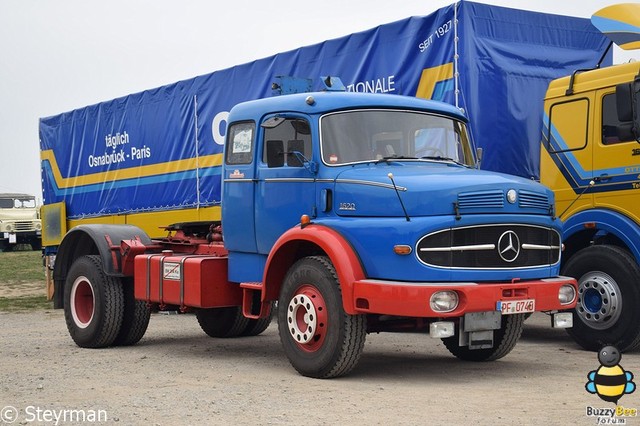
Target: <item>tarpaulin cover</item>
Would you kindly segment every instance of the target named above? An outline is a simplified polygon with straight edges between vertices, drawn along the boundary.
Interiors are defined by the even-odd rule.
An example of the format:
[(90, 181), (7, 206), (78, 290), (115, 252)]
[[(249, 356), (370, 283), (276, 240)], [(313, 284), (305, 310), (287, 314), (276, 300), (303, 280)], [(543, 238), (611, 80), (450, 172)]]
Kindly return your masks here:
[(485, 151), (482, 168), (534, 178), (538, 177), (542, 101), (548, 81), (578, 69), (594, 67), (606, 49), (607, 40), (585, 19), (537, 13), (462, 1), (422, 17), (413, 17), (340, 38), (305, 47), (223, 70), (39, 120), (44, 204), (65, 201), (69, 218), (163, 210), (215, 205), (220, 203), (222, 149), (228, 111), (239, 102), (272, 95), (271, 83), (283, 75), (314, 78), (324, 75), (339, 75), (350, 91), (391, 93), (437, 99), (457, 105), (469, 115), (474, 142)]

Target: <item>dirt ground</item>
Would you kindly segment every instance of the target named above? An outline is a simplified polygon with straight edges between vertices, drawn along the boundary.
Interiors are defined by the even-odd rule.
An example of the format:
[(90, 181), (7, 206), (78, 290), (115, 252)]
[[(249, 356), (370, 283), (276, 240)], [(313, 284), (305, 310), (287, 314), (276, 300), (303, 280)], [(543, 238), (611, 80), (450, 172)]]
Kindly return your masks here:
[[(82, 411), (86, 417), (98, 413), (106, 423), (167, 425), (172, 424), (291, 424), (322, 425), (344, 423), (359, 425), (419, 424), (464, 425), (557, 424), (596, 425), (598, 418), (586, 416), (587, 407), (606, 408), (615, 407), (586, 392), (587, 373), (600, 367), (596, 354), (580, 350), (562, 331), (548, 328), (546, 315), (538, 314), (528, 319), (523, 337), (511, 354), (501, 360), (490, 363), (471, 363), (459, 361), (449, 354), (441, 342), (420, 334), (369, 334), (360, 363), (349, 376), (331, 380), (317, 380), (299, 376), (289, 364), (280, 346), (277, 328), (274, 324), (261, 336), (230, 339), (212, 339), (201, 332), (194, 315), (153, 314), (146, 336), (136, 346), (94, 350), (77, 348), (67, 333), (62, 310), (25, 313), (0, 313), (0, 409), (6, 423), (15, 419), (16, 424), (57, 424), (73, 424)], [(640, 352), (624, 354), (620, 365), (640, 378)], [(640, 409), (639, 391), (622, 397), (619, 405)], [(640, 417), (626, 417), (626, 424), (640, 424)]]

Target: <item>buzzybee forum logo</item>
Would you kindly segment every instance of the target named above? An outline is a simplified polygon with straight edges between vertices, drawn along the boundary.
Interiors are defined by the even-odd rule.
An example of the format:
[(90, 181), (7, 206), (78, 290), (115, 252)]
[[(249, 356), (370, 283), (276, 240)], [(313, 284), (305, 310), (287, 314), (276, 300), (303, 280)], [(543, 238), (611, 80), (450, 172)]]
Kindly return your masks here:
[(602, 400), (616, 404), (621, 397), (625, 394), (630, 394), (634, 392), (636, 388), (635, 384), (632, 380), (634, 376), (631, 372), (625, 371), (619, 363), (621, 360), (621, 355), (618, 349), (613, 346), (606, 346), (599, 351), (598, 358), (601, 365), (597, 370), (589, 372), (587, 376), (589, 380), (585, 386), (587, 391), (593, 394), (597, 394)]
[(615, 421), (616, 424), (626, 424), (626, 417), (638, 417), (638, 410), (635, 408), (625, 408), (617, 403), (623, 395), (633, 393), (637, 387), (633, 381), (634, 376), (632, 372), (626, 370), (619, 364), (622, 357), (620, 352), (615, 346), (605, 346), (598, 352), (598, 359), (601, 365), (597, 370), (590, 371), (587, 376), (588, 381), (585, 385), (587, 392), (598, 395), (598, 397), (604, 401), (616, 404), (615, 408), (598, 408), (590, 406), (586, 408), (586, 415), (590, 417), (598, 417), (598, 425)]

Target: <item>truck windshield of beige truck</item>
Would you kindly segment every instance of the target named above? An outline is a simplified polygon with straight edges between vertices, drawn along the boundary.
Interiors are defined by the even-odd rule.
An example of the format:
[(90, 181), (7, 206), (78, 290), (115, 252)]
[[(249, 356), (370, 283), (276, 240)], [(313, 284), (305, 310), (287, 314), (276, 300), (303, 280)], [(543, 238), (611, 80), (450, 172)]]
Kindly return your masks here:
[(452, 162), (467, 166), (474, 166), (474, 160), (465, 124), (449, 117), (413, 111), (383, 110), (356, 110), (328, 114), (321, 119), (321, 146), (323, 163), (333, 166), (365, 162), (404, 161), (429, 161)]
[(35, 209), (36, 205), (35, 197), (13, 197), (15, 196), (8, 197), (4, 197), (0, 196), (0, 208), (11, 209)]

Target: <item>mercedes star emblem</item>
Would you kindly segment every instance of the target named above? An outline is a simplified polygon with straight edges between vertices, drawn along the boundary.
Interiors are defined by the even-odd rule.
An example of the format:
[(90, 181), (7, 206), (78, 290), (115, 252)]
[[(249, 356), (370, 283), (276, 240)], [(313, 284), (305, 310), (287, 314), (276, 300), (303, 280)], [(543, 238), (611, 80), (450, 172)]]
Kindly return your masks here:
[(519, 239), (516, 233), (512, 230), (508, 230), (502, 234), (499, 238), (498, 243), (498, 252), (500, 257), (506, 262), (512, 262), (516, 260), (520, 252), (520, 244)]

